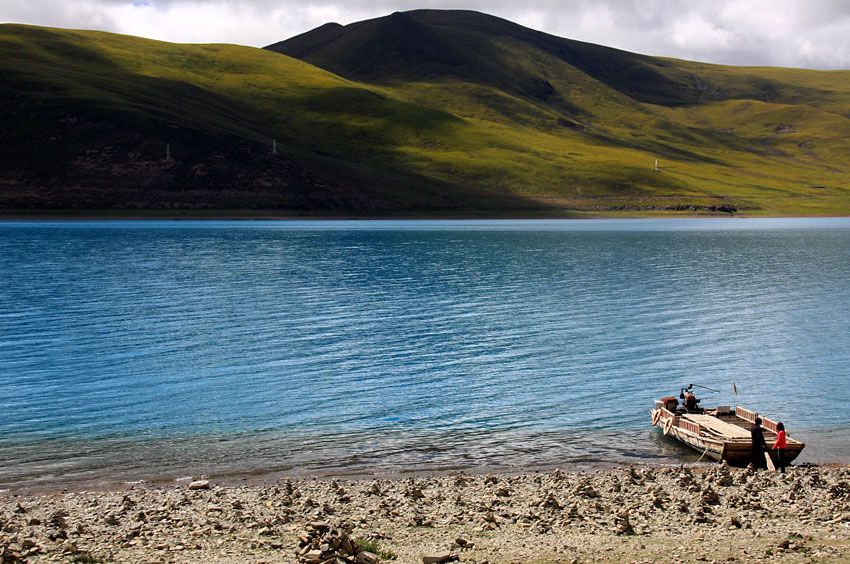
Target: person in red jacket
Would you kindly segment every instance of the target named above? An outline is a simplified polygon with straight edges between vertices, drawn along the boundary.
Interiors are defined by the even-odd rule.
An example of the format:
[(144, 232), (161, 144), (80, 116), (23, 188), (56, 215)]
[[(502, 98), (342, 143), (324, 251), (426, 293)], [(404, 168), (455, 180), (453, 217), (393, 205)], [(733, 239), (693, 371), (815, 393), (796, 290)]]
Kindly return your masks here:
[(777, 425), (777, 439), (771, 448), (777, 452), (777, 470), (781, 473), (785, 473), (785, 450), (787, 446), (785, 428), (783, 423), (779, 422)]

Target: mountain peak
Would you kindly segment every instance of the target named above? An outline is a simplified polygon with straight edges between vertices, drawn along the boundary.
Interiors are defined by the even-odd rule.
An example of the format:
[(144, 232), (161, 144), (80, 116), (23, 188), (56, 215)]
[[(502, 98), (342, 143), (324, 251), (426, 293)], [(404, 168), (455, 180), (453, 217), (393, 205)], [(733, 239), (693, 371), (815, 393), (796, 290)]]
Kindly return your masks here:
[(554, 36), (527, 28), (497, 17), (469, 10), (436, 10), (429, 9), (394, 13), (383, 17), (331, 28), (326, 25), (287, 40), (270, 45), (267, 49), (295, 57), (350, 79), (383, 82), (398, 80), (432, 80), (448, 76), (501, 87), (508, 91), (516, 91), (509, 83), (539, 82), (546, 79), (534, 74), (525, 62), (517, 62), (505, 54), (511, 47), (532, 49), (561, 60), (637, 101), (673, 106), (692, 103), (702, 98), (689, 75), (667, 68), (660, 59)]

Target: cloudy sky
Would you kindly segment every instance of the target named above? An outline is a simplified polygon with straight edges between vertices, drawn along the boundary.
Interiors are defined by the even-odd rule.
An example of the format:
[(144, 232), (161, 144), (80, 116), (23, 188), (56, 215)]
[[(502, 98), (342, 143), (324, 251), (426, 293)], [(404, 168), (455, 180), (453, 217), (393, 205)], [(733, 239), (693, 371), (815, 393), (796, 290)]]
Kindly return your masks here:
[(309, 30), (331, 20), (343, 24), (415, 8), (470, 9), (493, 14), (548, 33), (643, 53), (726, 64), (791, 66), (824, 69), (850, 69), (850, 2), (844, 0), (451, 0), (145, 0), (0, 0), (0, 21), (82, 29), (97, 29), (177, 42), (219, 42), (263, 46)]

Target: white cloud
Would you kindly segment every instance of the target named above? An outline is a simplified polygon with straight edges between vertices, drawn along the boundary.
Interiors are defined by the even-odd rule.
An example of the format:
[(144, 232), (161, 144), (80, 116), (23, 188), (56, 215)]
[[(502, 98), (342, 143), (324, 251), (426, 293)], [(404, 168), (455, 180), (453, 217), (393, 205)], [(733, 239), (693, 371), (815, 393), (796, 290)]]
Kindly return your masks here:
[(737, 34), (746, 33), (764, 39), (775, 39), (783, 37), (793, 32), (795, 20), (794, 14), (790, 14), (781, 3), (774, 0), (752, 0), (748, 2), (730, 2), (716, 12), (716, 20), (722, 23), (724, 27)]
[(684, 19), (675, 21), (672, 26), (672, 39), (675, 44), (686, 49), (695, 49), (700, 51), (723, 50), (728, 50), (732, 42), (732, 33), (707, 20), (699, 14), (690, 14)]
[(103, 7), (104, 11), (115, 24), (113, 31), (152, 38), (188, 43), (203, 42), (223, 42), (253, 45), (258, 37), (262, 37), (270, 25), (276, 24), (266, 15), (261, 18), (254, 6), (224, 3), (194, 2), (173, 2), (161, 4), (155, 0), (148, 0), (144, 2), (130, 2)]
[(800, 66), (815, 68), (850, 68), (850, 4), (843, 0), (623, 0), (465, 0), (463, 5), (454, 0), (247, 0), (0, 0), (0, 21), (73, 28), (99, 29), (177, 42), (223, 42), (263, 46), (309, 30), (332, 20), (343, 24), (415, 8), (471, 9), (490, 13), (548, 33), (648, 54), (733, 64)]

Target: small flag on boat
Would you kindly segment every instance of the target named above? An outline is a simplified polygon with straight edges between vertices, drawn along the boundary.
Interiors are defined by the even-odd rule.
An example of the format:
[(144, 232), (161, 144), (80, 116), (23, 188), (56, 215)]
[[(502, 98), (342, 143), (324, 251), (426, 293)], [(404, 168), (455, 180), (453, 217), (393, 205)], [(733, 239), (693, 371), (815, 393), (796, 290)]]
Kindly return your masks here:
[(736, 385), (734, 381), (733, 382), (733, 390), (735, 395), (739, 394), (738, 393)]

